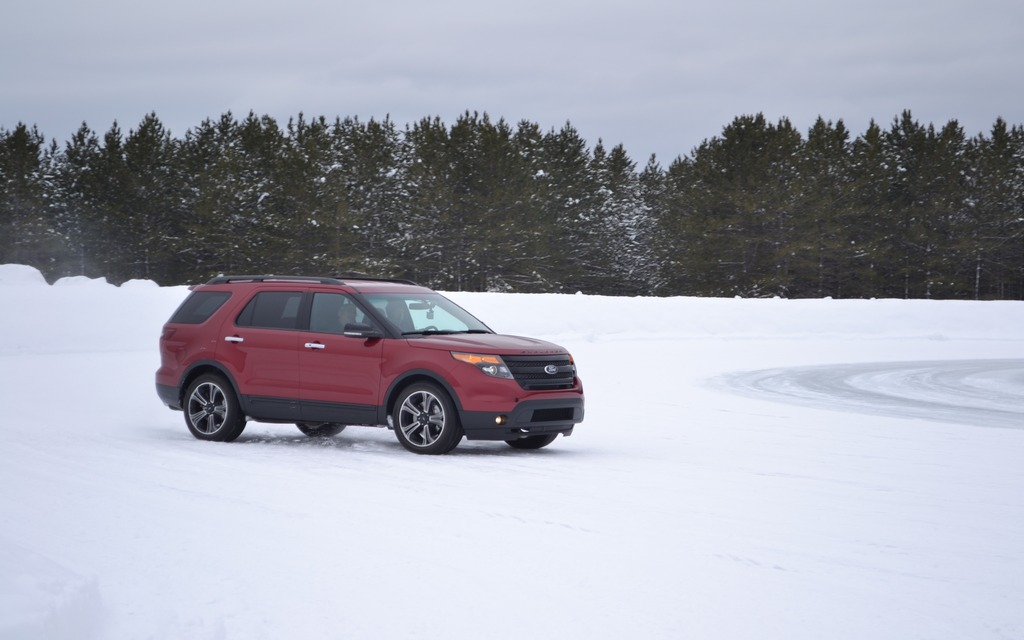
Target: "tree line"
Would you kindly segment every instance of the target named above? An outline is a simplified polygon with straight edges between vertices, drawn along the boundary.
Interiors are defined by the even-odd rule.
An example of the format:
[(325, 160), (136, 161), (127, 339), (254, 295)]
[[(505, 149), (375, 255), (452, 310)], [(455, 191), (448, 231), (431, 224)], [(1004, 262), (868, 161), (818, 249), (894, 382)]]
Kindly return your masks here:
[(1024, 127), (997, 120), (989, 133), (968, 138), (955, 120), (940, 128), (921, 124), (906, 110), (884, 128), (874, 122), (854, 138), (843, 123), (819, 120), (804, 134), (784, 118), (770, 123), (762, 114), (737, 117), (718, 134), (663, 167), (653, 156), (640, 168), (621, 146), (589, 145), (570, 124), (546, 131), (526, 120), (515, 125), (468, 111), (451, 124), (432, 117), (401, 127), (389, 119), (293, 117), (283, 126), (269, 116), (222, 114), (174, 138), (152, 112), (125, 135), (116, 123), (102, 136), (84, 124), (66, 143), (47, 142), (35, 126), (0, 130), (0, 262), (34, 265), (50, 278), (81, 274), (116, 282), (142, 277), (166, 284), (201, 282), (218, 273), (336, 274), (355, 273), (408, 278), (439, 289), (646, 295), (1024, 299)]

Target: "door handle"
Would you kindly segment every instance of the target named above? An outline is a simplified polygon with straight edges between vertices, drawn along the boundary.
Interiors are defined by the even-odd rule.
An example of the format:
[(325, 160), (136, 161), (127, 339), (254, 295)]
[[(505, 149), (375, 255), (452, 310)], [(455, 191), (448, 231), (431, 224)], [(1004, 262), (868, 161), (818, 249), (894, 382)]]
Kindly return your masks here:
[(238, 343), (240, 343), (244, 342), (244, 338), (243, 338), (239, 336), (227, 336), (223, 339), (227, 342)]
[(304, 346), (309, 349), (318, 349), (322, 350), (326, 348), (326, 345), (316, 342), (307, 342)]

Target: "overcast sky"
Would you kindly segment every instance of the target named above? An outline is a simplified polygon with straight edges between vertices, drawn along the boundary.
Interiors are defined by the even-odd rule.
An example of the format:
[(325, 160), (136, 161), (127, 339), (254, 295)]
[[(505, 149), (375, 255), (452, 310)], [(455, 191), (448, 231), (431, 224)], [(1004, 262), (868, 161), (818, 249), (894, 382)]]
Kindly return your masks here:
[(906, 108), (922, 123), (940, 126), (955, 118), (969, 135), (989, 132), (997, 117), (1024, 125), (1024, 0), (705, 0), (636, 0), (613, 2), (598, 0), (367, 0), (357, 3), (346, 0), (178, 0), (156, 3), (145, 0), (10, 0), (0, 16), (0, 127), (11, 131), (19, 122), (37, 125), (43, 135), (64, 144), (83, 121), (101, 135), (117, 120), (125, 134), (153, 111), (174, 136), (229, 111), (242, 118), (250, 111), (275, 117), (283, 125), (294, 115), (391, 119), (401, 126), (435, 115), (450, 124), (467, 109), (516, 123), (526, 119), (550, 131), (571, 122), (592, 147), (600, 137), (608, 148), (620, 143), (641, 168), (653, 152), (664, 165), (720, 132), (738, 115), (761, 113), (774, 122), (785, 116), (805, 134), (818, 116), (834, 122), (842, 119), (855, 137), (873, 119), (885, 128)]

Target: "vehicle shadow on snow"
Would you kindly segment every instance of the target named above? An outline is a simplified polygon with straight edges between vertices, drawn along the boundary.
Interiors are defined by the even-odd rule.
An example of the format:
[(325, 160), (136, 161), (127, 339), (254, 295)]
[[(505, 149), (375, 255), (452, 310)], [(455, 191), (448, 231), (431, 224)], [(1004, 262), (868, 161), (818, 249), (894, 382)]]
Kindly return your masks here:
[[(404, 449), (391, 432), (383, 429), (351, 428), (338, 435), (326, 437), (311, 437), (299, 433), (291, 434), (285, 427), (278, 433), (269, 429), (247, 429), (233, 443), (200, 442), (186, 434), (173, 438), (204, 445), (241, 446), (259, 446), (284, 447), (298, 449), (330, 449), (360, 453), (379, 453), (417, 456)], [(476, 441), (463, 440), (456, 449), (440, 457), (480, 457), (569, 456), (581, 453), (560, 446), (561, 437), (546, 448), (535, 450), (516, 449), (502, 442)]]

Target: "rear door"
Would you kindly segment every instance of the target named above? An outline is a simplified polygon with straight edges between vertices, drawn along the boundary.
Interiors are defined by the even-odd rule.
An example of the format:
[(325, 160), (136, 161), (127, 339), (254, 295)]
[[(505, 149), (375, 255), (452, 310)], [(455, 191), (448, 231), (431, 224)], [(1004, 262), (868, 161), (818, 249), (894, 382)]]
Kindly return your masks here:
[(347, 337), (343, 333), (346, 323), (376, 324), (348, 294), (328, 291), (313, 291), (309, 307), (308, 330), (301, 333), (298, 358), (303, 420), (313, 422), (333, 422), (345, 424), (373, 424), (377, 423), (376, 410), (380, 391), (381, 363), (384, 340)]
[(238, 385), (246, 411), (255, 418), (293, 420), (300, 419), (299, 404), (299, 320), (304, 294), (300, 289), (260, 291), (256, 293), (235, 318), (230, 318), (223, 324), (218, 351), (219, 359), (229, 368)]

